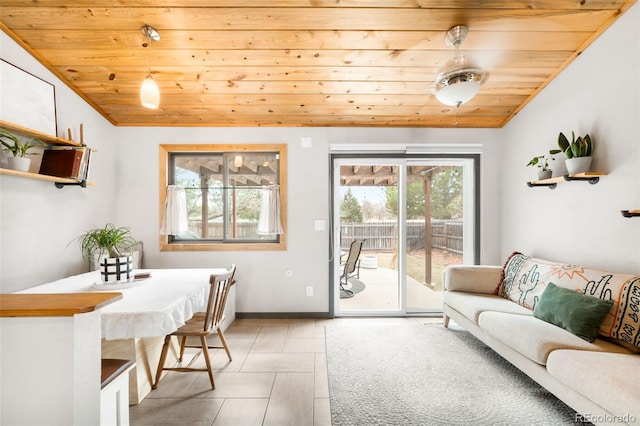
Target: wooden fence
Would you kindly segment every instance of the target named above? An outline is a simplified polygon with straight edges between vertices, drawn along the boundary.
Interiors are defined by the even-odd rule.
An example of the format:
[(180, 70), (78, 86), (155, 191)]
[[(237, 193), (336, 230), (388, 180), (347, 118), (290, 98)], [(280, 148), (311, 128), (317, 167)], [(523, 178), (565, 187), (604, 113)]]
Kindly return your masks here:
[[(369, 251), (377, 251), (381, 252), (392, 251), (396, 248), (396, 242), (398, 235), (397, 222), (363, 222), (361, 223), (341, 223), (340, 233), (341, 241), (341, 247), (347, 251), (352, 240), (357, 239), (365, 239), (362, 250)], [(431, 220), (431, 235), (432, 247), (459, 254), (463, 254), (463, 225), (461, 220)], [(407, 249), (412, 250), (424, 250), (425, 238), (425, 221), (407, 221)]]

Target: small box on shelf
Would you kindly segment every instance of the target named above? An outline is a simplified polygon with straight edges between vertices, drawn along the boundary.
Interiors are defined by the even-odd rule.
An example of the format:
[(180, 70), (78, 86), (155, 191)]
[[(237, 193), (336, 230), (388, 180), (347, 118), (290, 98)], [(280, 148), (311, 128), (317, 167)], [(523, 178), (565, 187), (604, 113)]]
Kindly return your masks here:
[(88, 170), (91, 151), (88, 147), (84, 147), (53, 146), (44, 150), (39, 171), (40, 174), (79, 180), (86, 180), (88, 174)]

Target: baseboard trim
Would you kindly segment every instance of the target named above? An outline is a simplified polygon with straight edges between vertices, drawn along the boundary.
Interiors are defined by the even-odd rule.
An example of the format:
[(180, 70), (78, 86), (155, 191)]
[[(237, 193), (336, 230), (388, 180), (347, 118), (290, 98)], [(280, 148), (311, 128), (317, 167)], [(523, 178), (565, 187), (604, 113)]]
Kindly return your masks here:
[(319, 319), (326, 319), (331, 318), (328, 312), (236, 312), (236, 319)]

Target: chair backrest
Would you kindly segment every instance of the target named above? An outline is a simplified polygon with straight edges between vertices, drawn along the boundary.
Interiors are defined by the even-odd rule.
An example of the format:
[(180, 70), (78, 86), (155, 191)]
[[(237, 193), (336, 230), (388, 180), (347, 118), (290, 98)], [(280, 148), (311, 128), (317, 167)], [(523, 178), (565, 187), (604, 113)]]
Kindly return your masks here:
[(349, 252), (347, 258), (345, 262), (344, 271), (345, 274), (349, 274), (355, 271), (357, 264), (358, 259), (360, 255), (362, 247), (364, 240), (353, 240), (351, 243)]
[(234, 276), (237, 267), (233, 264), (227, 273), (216, 275), (210, 275), (210, 288), (204, 324), (204, 331), (210, 331), (213, 329), (218, 327), (222, 320), (227, 298), (230, 288), (234, 283)]

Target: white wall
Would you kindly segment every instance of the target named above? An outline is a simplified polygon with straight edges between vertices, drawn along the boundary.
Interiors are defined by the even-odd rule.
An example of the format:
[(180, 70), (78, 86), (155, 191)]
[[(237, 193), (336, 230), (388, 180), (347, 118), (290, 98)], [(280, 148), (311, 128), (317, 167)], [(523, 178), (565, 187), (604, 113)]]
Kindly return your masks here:
[[(499, 262), (499, 194), (500, 130), (442, 129), (277, 128), (114, 128), (8, 37), (2, 33), (2, 58), (56, 85), (58, 131), (71, 127), (75, 133), (83, 122), (87, 144), (99, 150), (93, 155), (90, 178), (97, 185), (86, 189), (69, 186), (59, 191), (50, 183), (0, 175), (1, 199), (1, 259), (0, 280), (2, 292), (12, 292), (81, 272), (85, 269), (77, 245), (69, 242), (88, 228), (111, 222), (131, 228), (134, 236), (144, 242), (146, 266), (152, 268), (222, 266), (234, 262), (239, 265), (237, 307), (239, 312), (327, 312), (329, 296), (328, 232), (313, 231), (314, 219), (329, 219), (329, 144), (350, 143), (450, 144), (467, 143), (483, 144), (482, 173), (482, 262), (489, 263)], [(288, 250), (280, 252), (159, 252), (158, 145), (168, 143), (275, 143), (288, 143)], [(313, 148), (300, 148), (301, 136), (312, 136)], [(304, 290), (307, 285), (314, 286), (314, 297), (307, 297)], [(291, 277), (284, 276), (287, 269), (294, 271)]]
[[(66, 244), (89, 226), (111, 221), (131, 228), (135, 237), (144, 241), (147, 267), (189, 267), (229, 265), (232, 261), (239, 265), (238, 312), (326, 312), (328, 308), (328, 233), (313, 231), (313, 221), (329, 217), (329, 144), (352, 143), (446, 144), (475, 143), (483, 144), (481, 186), (481, 263), (500, 264), (512, 249), (538, 256), (630, 272), (640, 272), (640, 219), (623, 219), (617, 210), (640, 208), (640, 102), (638, 98), (640, 6), (636, 4), (513, 120), (503, 129), (253, 128), (114, 128), (3, 34), (2, 57), (56, 84), (59, 128), (63, 129), (84, 123), (87, 143), (99, 149), (94, 158), (90, 177), (98, 186), (86, 189), (75, 188), (55, 189), (52, 184), (1, 176), (1, 292), (14, 291), (78, 272), (82, 267), (78, 248)], [(262, 143), (288, 143), (288, 249), (284, 252), (158, 252), (158, 145), (166, 143)], [(594, 168), (610, 173), (594, 186), (581, 182), (559, 184), (558, 189), (526, 188), (525, 182), (533, 179), (534, 170), (524, 166), (530, 158), (555, 146), (558, 131), (591, 132), (596, 144)], [(313, 137), (313, 148), (303, 149), (300, 145), (301, 136)], [(304, 296), (306, 285), (315, 286), (314, 298)], [(55, 266), (53, 256), (63, 256), (62, 265)], [(289, 268), (295, 273), (289, 278), (283, 272)]]
[[(587, 49), (504, 128), (502, 257), (514, 250), (544, 258), (632, 273), (640, 273), (640, 218), (622, 218), (620, 209), (640, 209), (640, 4), (636, 4)], [(570, 135), (573, 129), (578, 135), (588, 133), (594, 138), (595, 149), (592, 170), (609, 173), (596, 186), (583, 182), (560, 183), (555, 190), (525, 187), (524, 182), (535, 179), (535, 169), (523, 166), (534, 156), (540, 155), (557, 146), (557, 136), (560, 131)]]
[[(131, 227), (135, 237), (145, 242), (145, 265), (150, 268), (224, 266), (234, 263), (238, 264), (237, 312), (327, 312), (329, 307), (329, 233), (314, 231), (314, 219), (324, 219), (329, 225), (329, 144), (356, 144), (475, 143), (483, 145), (482, 171), (483, 213), (482, 233), (485, 237), (482, 244), (482, 262), (499, 263), (499, 191), (494, 190), (499, 186), (500, 145), (499, 140), (500, 131), (495, 129), (488, 130), (317, 128), (121, 128), (119, 140), (120, 152), (127, 152), (117, 158), (117, 176), (122, 185), (118, 199), (117, 222)], [(247, 252), (243, 251), (215, 252), (159, 252), (159, 207), (158, 144), (205, 143), (209, 144), (248, 143), (286, 143), (288, 147), (288, 220), (287, 250), (279, 252)], [(300, 138), (304, 136), (312, 137), (312, 148), (301, 148)], [(309, 285), (314, 286), (314, 297), (306, 297), (304, 288)], [(294, 271), (290, 278), (285, 275), (286, 270)]]
[[(97, 185), (91, 188), (69, 187), (58, 189), (50, 182), (0, 175), (0, 293), (12, 292), (81, 272), (84, 266), (78, 246), (73, 243), (67, 247), (70, 241), (93, 225), (102, 225), (115, 219), (115, 151), (113, 147), (118, 130), (98, 114), (73, 92), (4, 33), (0, 31), (0, 52), (3, 59), (55, 85), (58, 130), (60, 135), (69, 127), (77, 140), (80, 122), (84, 124), (84, 139), (88, 145), (98, 150), (92, 157), (90, 180), (95, 181)], [(3, 106), (7, 105), (7, 101), (3, 99)], [(19, 98), (11, 102), (21, 102)]]

